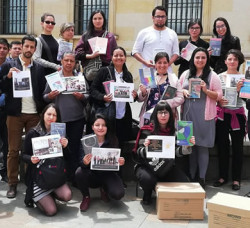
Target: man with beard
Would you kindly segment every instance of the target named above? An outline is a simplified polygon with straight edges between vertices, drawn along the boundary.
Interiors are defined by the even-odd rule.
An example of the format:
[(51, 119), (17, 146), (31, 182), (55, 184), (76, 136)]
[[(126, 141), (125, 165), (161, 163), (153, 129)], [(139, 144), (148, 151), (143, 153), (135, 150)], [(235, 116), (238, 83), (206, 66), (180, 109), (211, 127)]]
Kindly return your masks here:
[(167, 18), (167, 13), (166, 9), (162, 6), (158, 6), (153, 9), (152, 14), (153, 26), (148, 27), (140, 31), (137, 37), (132, 51), (132, 55), (140, 62), (143, 64), (143, 67), (154, 67), (154, 63), (153, 63), (155, 55), (159, 52), (167, 52), (170, 58), (168, 71), (171, 73), (172, 71), (171, 65), (177, 58), (179, 54), (178, 38), (176, 32), (169, 28), (165, 26)]
[[(22, 40), (22, 52), (18, 58), (12, 61), (6, 61), (2, 66), (0, 74), (0, 79), (1, 83), (0, 87), (6, 95), (6, 104), (8, 136), (9, 149), (7, 159), (7, 170), (9, 189), (7, 192), (7, 198), (16, 198), (16, 190), (18, 182), (19, 158), (19, 151), (21, 150), (21, 146), (23, 129), (27, 132), (39, 122), (39, 115), (43, 109), (44, 105), (42, 94), (44, 90), (46, 81), (43, 67), (31, 59), (36, 49), (37, 41), (32, 35), (25, 35)], [(13, 72), (19, 72), (22, 71), (26, 71), (30, 72), (30, 79), (29, 84), (32, 91), (32, 96), (18, 97), (14, 97), (12, 82), (13, 80)]]

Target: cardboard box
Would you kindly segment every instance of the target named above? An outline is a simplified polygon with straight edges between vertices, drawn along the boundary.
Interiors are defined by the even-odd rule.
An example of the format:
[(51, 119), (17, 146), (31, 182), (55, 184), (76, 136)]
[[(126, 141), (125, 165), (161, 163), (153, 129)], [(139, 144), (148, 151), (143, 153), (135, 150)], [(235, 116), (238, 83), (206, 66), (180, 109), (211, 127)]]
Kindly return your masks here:
[(208, 212), (208, 223), (210, 228), (220, 228), (224, 227), (231, 228), (249, 228), (250, 226), (250, 200), (249, 198), (236, 195), (228, 194), (219, 192), (209, 200), (208, 200), (207, 204)]
[(205, 192), (203, 188), (201, 187), (199, 183), (187, 183), (173, 182), (169, 183), (165, 182), (160, 182), (162, 183), (157, 183), (156, 187), (157, 203), (156, 207), (157, 209), (157, 215), (158, 219), (204, 219), (204, 204)]

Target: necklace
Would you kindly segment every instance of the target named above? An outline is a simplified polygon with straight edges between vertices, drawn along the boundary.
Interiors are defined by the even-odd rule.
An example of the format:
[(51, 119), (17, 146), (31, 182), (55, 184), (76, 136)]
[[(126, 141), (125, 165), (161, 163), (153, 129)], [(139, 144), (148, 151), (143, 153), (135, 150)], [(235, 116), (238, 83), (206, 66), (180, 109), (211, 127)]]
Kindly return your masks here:
[(166, 80), (166, 76), (165, 78), (166, 74), (165, 76), (161, 76), (157, 75), (155, 78), (157, 86), (158, 85), (160, 85), (162, 81), (165, 81)]

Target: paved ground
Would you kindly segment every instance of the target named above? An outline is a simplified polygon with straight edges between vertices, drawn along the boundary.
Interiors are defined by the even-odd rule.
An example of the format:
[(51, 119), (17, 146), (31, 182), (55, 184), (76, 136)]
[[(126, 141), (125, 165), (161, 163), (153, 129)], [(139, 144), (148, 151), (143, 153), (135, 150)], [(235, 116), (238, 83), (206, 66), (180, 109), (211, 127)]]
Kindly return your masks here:
[[(139, 197), (135, 198), (135, 182), (127, 183), (128, 186), (125, 197), (120, 201), (112, 201), (108, 203), (104, 203), (100, 199), (98, 190), (92, 190), (91, 193), (92, 199), (90, 207), (88, 211), (84, 213), (79, 212), (79, 207), (81, 200), (81, 195), (76, 188), (72, 188), (73, 192), (73, 199), (67, 204), (58, 202), (58, 206), (59, 210), (57, 215), (53, 217), (47, 217), (41, 214), (37, 208), (26, 208), (23, 203), (24, 197), (25, 187), (23, 183), (18, 184), (18, 194), (16, 199), (7, 199), (6, 197), (7, 184), (3, 182), (0, 182), (0, 228), (20, 228), (33, 227), (37, 228), (44, 227), (48, 228), (49, 227), (57, 228), (68, 227), (76, 228), (80, 227), (89, 228), (91, 227), (96, 228), (111, 228), (116, 227), (123, 228), (146, 228), (151, 227), (186, 228), (202, 228), (208, 227), (207, 223), (208, 219), (208, 212), (204, 202), (204, 220), (201, 221), (197, 220), (178, 220), (174, 221), (168, 220), (158, 220), (156, 215), (155, 206), (155, 200), (151, 206), (142, 206), (140, 202), (143, 191), (139, 191)], [(241, 191), (233, 192), (229, 184), (222, 188), (214, 188), (208, 184), (206, 191), (206, 201), (219, 191), (226, 192), (231, 194), (244, 195), (250, 190), (250, 181), (243, 181)]]

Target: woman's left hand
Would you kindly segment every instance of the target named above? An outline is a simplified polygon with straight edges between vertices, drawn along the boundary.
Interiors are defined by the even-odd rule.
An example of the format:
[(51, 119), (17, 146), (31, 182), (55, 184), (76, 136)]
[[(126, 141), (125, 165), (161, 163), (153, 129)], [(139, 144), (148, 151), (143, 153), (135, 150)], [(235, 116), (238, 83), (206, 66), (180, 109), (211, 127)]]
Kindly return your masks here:
[(243, 86), (244, 80), (245, 79), (240, 79), (237, 84), (237, 92), (240, 92), (241, 87)]
[(122, 166), (125, 164), (125, 159), (122, 157), (120, 157), (118, 161), (119, 161), (119, 165)]
[(68, 144), (68, 139), (66, 138), (62, 138), (61, 137), (60, 142), (63, 148), (65, 148)]
[(195, 145), (195, 136), (191, 136), (190, 140), (188, 141), (191, 143), (194, 145)]
[(83, 100), (84, 96), (83, 94), (78, 92), (74, 92), (73, 95), (76, 99), (81, 100)]
[(133, 99), (134, 97), (134, 100), (137, 96), (137, 93), (134, 89), (132, 92)]
[(201, 87), (201, 88), (205, 94), (207, 93), (207, 89), (206, 84), (202, 79), (201, 81), (201, 85), (200, 83)]

